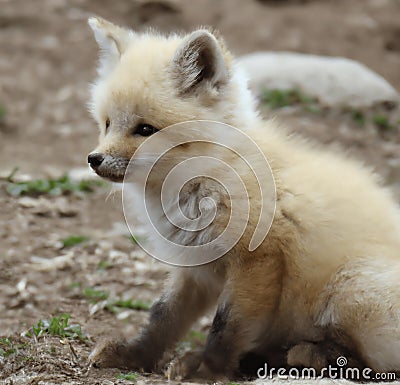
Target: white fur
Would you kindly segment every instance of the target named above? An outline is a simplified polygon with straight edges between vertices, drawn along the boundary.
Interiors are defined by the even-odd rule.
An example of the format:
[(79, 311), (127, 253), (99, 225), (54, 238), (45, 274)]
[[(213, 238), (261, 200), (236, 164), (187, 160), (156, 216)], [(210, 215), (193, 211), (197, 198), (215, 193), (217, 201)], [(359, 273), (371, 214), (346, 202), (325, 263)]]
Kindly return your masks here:
[[(102, 73), (92, 91), (93, 113), (100, 126), (100, 143), (96, 151), (118, 158), (130, 158), (144, 139), (131, 135), (136, 123), (145, 121), (161, 129), (173, 124), (189, 120), (215, 120), (235, 126), (249, 134), (269, 161), (275, 178), (278, 198), (274, 222), (268, 236), (259, 248), (252, 252), (247, 248), (251, 235), (249, 231), (223, 260), (227, 275), (221, 276), (221, 300), (231, 295), (241, 329), (239, 334), (243, 353), (256, 344), (290, 346), (305, 340), (317, 341), (331, 332), (343, 332), (358, 347), (360, 356), (375, 370), (400, 370), (400, 294), (399, 290), (400, 264), (400, 210), (390, 193), (379, 185), (378, 177), (358, 162), (346, 159), (342, 154), (328, 152), (298, 137), (288, 135), (273, 122), (261, 120), (256, 111), (254, 100), (247, 88), (245, 77), (221, 43), (218, 49), (228, 71), (228, 83), (218, 88), (204, 83), (193, 93), (183, 96), (179, 91), (179, 83), (171, 69), (184, 38), (174, 35), (168, 38), (150, 34), (138, 35), (126, 41), (126, 31), (117, 30), (117, 45), (125, 48), (118, 61), (114, 62), (115, 52), (111, 53), (113, 68), (108, 74)], [(158, 223), (174, 240), (186, 245), (195, 245), (211, 238), (225, 222), (225, 217), (196, 236), (187, 232), (175, 232), (157, 206), (157, 197), (150, 194), (150, 206), (158, 217)], [(234, 156), (221, 152), (224, 161), (234, 166), (246, 184), (252, 209), (248, 223), (249, 229), (255, 228), (261, 208), (257, 185), (249, 170)], [(187, 190), (183, 211), (193, 216), (200, 201), (207, 189), (216, 202), (226, 202), (226, 193), (204, 182), (199, 191)], [(185, 276), (193, 274), (198, 282), (215, 282), (216, 263), (199, 269), (186, 270)], [(146, 214), (142, 206), (134, 206), (135, 198), (132, 207), (127, 208), (128, 214), (140, 218)], [(185, 68), (191, 72), (184, 81), (192, 82), (197, 73), (196, 65)], [(137, 200), (142, 200), (142, 186), (136, 186), (133, 179), (132, 197), (137, 193)], [(105, 134), (104, 123), (108, 116), (111, 120), (110, 132)], [(162, 181), (162, 172), (154, 181), (154, 192)], [(224, 140), (223, 135), (215, 131), (214, 140)], [(217, 170), (218, 177), (223, 181), (226, 174)], [(140, 173), (139, 165), (133, 172)], [(258, 318), (262, 309), (263, 318)]]

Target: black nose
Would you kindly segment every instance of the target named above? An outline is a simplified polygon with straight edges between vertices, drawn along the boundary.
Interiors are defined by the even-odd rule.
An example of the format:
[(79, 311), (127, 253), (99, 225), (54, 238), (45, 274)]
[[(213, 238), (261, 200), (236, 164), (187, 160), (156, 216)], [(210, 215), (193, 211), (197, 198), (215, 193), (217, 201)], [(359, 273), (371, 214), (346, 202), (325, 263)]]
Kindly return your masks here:
[(105, 158), (104, 154), (98, 153), (92, 153), (88, 155), (88, 162), (93, 169), (97, 169), (100, 166), (104, 159)]

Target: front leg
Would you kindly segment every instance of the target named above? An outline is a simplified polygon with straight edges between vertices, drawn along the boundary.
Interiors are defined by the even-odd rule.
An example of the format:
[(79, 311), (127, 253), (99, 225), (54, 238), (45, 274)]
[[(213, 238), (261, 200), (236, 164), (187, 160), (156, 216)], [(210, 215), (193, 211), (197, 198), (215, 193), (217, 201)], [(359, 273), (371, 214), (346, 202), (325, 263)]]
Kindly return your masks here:
[[(173, 347), (187, 332), (194, 321), (203, 314), (217, 300), (220, 288), (218, 279), (211, 277), (211, 271), (205, 271), (207, 267), (197, 267), (194, 269), (204, 269), (204, 272), (197, 272), (195, 279), (189, 269), (180, 269), (174, 272), (168, 289), (151, 308), (149, 320), (136, 338), (128, 341), (109, 341), (96, 347), (89, 358), (94, 367), (116, 367), (138, 369), (149, 371), (153, 370), (165, 351)], [(202, 279), (203, 274), (207, 281)]]
[(208, 337), (204, 354), (204, 363), (213, 373), (231, 376), (238, 372), (240, 359), (247, 353), (254, 351), (261, 347), (268, 331), (268, 326), (273, 322), (273, 318), (278, 308), (282, 285), (283, 266), (281, 260), (270, 257), (251, 255), (246, 260), (236, 263), (227, 274), (227, 281)]

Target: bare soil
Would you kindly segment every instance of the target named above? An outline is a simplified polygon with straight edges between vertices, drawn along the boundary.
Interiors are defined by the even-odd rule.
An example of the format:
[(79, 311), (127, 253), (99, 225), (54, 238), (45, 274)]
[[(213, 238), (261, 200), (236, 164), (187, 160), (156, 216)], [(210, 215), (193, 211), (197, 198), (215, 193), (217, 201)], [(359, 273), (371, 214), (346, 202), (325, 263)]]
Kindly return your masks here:
[[(6, 108), (6, 116), (0, 120), (0, 175), (5, 177), (18, 166), (17, 178), (57, 177), (77, 167), (85, 167), (87, 154), (96, 144), (97, 130), (86, 109), (89, 82), (94, 78), (97, 48), (86, 22), (88, 16), (96, 14), (138, 30), (154, 27), (162, 31), (190, 30), (200, 25), (211, 25), (219, 29), (234, 52), (240, 54), (260, 50), (291, 50), (309, 53), (349, 57), (360, 61), (382, 75), (399, 90), (400, 86), (400, 2), (396, 0), (316, 0), (312, 1), (200, 0), (188, 1), (106, 0), (1, 0), (0, 5), (0, 105)], [(160, 293), (166, 274), (165, 266), (148, 258), (126, 235), (119, 193), (109, 195), (109, 188), (96, 188), (92, 194), (30, 197), (13, 197), (5, 191), (9, 183), (4, 177), (0, 182), (0, 337), (0, 382), (6, 384), (109, 384), (130, 382), (117, 378), (121, 370), (100, 370), (87, 367), (87, 356), (101, 336), (118, 333), (134, 336), (148, 311), (122, 308), (116, 313), (106, 305), (121, 297), (151, 303)], [(267, 116), (275, 116), (292, 130), (357, 157), (375, 169), (400, 201), (400, 153), (399, 108), (378, 107), (362, 113), (366, 122), (360, 125), (354, 118), (354, 111), (330, 111), (307, 112), (300, 106), (271, 111), (262, 105), (262, 112)], [(38, 321), (63, 313), (71, 314), (71, 323), (80, 325), (87, 338), (83, 341), (48, 335), (29, 337), (25, 335)], [(188, 345), (200, 344), (211, 320), (206, 317), (195, 326), (195, 333), (188, 337)], [(139, 374), (135, 382), (144, 384), (167, 383), (161, 375)], [(89, 239), (74, 246), (62, 247), (61, 240), (72, 235), (84, 236)], [(378, 114), (384, 114), (392, 124), (390, 128), (378, 127), (373, 118)], [(85, 288), (107, 291), (108, 299), (95, 298)]]

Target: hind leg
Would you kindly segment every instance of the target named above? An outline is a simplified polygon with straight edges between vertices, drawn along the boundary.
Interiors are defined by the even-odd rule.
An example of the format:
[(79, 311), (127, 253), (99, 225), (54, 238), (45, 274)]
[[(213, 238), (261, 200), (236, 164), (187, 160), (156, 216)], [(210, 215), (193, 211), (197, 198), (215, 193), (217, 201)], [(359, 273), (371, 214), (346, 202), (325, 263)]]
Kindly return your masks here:
[(327, 287), (323, 298), (324, 308), (319, 317), (319, 324), (331, 330), (335, 330), (348, 337), (353, 350), (356, 350), (367, 366), (376, 371), (400, 371), (400, 287), (399, 283), (400, 265), (388, 264), (378, 260), (366, 259), (360, 259), (347, 264), (336, 275), (331, 283)]
[(291, 347), (287, 353), (287, 365), (290, 367), (298, 367), (311, 368), (315, 369), (317, 373), (321, 373), (321, 371), (329, 366), (334, 367), (342, 367), (344, 362), (348, 368), (354, 368), (363, 369), (365, 365), (355, 351), (338, 343), (341, 339), (340, 337), (335, 339), (337, 340), (328, 339), (318, 342), (301, 342)]

